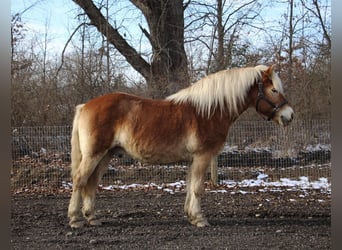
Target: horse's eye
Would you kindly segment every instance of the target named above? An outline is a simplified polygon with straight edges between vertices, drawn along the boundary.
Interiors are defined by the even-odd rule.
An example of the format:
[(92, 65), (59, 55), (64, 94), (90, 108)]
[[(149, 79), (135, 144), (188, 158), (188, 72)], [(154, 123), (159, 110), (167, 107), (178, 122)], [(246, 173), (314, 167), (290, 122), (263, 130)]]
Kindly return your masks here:
[(273, 94), (274, 93), (278, 93), (279, 92), (275, 89), (272, 89)]

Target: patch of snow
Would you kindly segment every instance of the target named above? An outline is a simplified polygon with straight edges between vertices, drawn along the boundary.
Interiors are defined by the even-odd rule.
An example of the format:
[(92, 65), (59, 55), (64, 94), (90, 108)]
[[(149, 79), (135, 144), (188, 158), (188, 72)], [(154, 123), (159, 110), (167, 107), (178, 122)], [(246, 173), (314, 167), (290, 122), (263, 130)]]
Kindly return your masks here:
[(71, 189), (73, 185), (72, 184), (71, 182), (62, 181), (62, 187), (66, 189)]
[(40, 150), (40, 153), (44, 155), (48, 154), (47, 153), (47, 150), (46, 149), (42, 147)]
[(310, 145), (306, 146), (305, 151), (313, 152), (318, 151), (331, 151), (331, 145), (329, 144), (318, 144), (316, 145)]
[(272, 150), (268, 147), (254, 147), (246, 146), (245, 149), (245, 151), (250, 152), (255, 152), (259, 153), (266, 152), (272, 152)]
[(169, 194), (174, 194), (174, 190), (168, 188), (164, 188), (163, 191), (166, 192), (171, 193)]
[(178, 181), (178, 182), (159, 185), (158, 185), (154, 183), (144, 184), (136, 184), (136, 183), (128, 185), (114, 185), (104, 186), (100, 185), (100, 188), (104, 190), (130, 190), (149, 189), (155, 189), (164, 191), (172, 194), (176, 192), (182, 191), (185, 187), (185, 181)]
[(225, 189), (219, 189), (217, 190), (211, 190), (208, 192), (215, 193), (227, 193), (229, 192)]
[(235, 146), (225, 145), (223, 150), (221, 151), (224, 152), (238, 152), (239, 151), (238, 146)]
[[(268, 175), (260, 172), (256, 179), (247, 179), (239, 181), (228, 180), (224, 180), (220, 182), (222, 188), (215, 190), (206, 190), (213, 193), (227, 193), (234, 194), (241, 193), (239, 194), (255, 193), (250, 191), (239, 190), (239, 188), (258, 187), (258, 192), (273, 192), (296, 191), (301, 190), (303, 193), (299, 195), (299, 198), (305, 198), (308, 194), (308, 190), (319, 190), (323, 193), (331, 193), (331, 183), (329, 183), (328, 179), (323, 177), (318, 179), (314, 181), (310, 181), (308, 177), (302, 176), (297, 180), (286, 178), (282, 178), (278, 181), (268, 181)], [(104, 190), (131, 190), (148, 189), (161, 190), (168, 193), (173, 194), (176, 192), (180, 192), (185, 190), (186, 184), (185, 180), (181, 180), (173, 183), (166, 183), (159, 185), (154, 183), (144, 184), (116, 185), (112, 185), (106, 186), (100, 185), (99, 187)], [(66, 189), (72, 189), (72, 183), (64, 181), (62, 181), (62, 187)], [(234, 188), (234, 191), (230, 191), (228, 190)]]
[(272, 152), (272, 150), (268, 147), (261, 147), (249, 146), (245, 146), (244, 150), (238, 149), (240, 148), (236, 145), (228, 145), (226, 144), (223, 149), (222, 152), (228, 153), (239, 153), (240, 151), (249, 152), (255, 152), (259, 153), (266, 152)]
[(258, 180), (263, 180), (268, 178), (268, 175), (263, 173), (259, 173), (259, 175), (257, 177)]
[[(246, 179), (239, 182), (235, 182), (231, 180), (225, 180), (221, 181), (221, 184), (229, 188), (232, 187), (262, 187), (267, 188), (272, 187), (271, 191), (277, 192), (282, 190), (276, 187), (282, 188), (287, 187), (287, 191), (291, 191), (311, 189), (320, 190), (330, 193), (331, 191), (331, 184), (329, 183), (327, 178), (320, 178), (316, 181), (310, 182), (308, 177), (304, 176), (300, 176), (299, 180), (295, 180), (287, 178), (280, 178), (280, 181), (271, 182), (267, 181), (267, 174), (260, 173), (257, 177), (257, 179)], [(259, 191), (264, 191), (263, 189), (259, 189)]]

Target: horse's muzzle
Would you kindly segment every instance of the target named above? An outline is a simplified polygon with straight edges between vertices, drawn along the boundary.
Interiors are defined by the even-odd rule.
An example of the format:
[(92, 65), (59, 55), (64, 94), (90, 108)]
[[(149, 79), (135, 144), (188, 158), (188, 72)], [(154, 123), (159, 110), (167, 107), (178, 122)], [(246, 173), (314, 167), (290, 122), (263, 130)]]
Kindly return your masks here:
[(283, 126), (286, 126), (290, 124), (293, 119), (294, 115), (294, 111), (293, 110), (290, 106), (287, 106), (285, 107), (279, 111), (278, 118), (278, 123)]

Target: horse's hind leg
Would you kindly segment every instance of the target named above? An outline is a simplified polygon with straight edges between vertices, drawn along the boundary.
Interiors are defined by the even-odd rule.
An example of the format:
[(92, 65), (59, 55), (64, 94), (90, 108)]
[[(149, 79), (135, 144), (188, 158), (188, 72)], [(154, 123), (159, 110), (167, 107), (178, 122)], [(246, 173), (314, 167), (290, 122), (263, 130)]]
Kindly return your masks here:
[(95, 211), (95, 200), (96, 190), (104, 172), (107, 170), (108, 164), (111, 158), (111, 154), (107, 152), (107, 154), (98, 164), (98, 165), (92, 174), (89, 178), (87, 183), (83, 189), (82, 190), (83, 206), (82, 211), (84, 216), (87, 220), (90, 225), (101, 225), (101, 221), (97, 219), (96, 220)]
[(201, 196), (203, 192), (203, 187), (206, 171), (208, 167), (212, 157), (201, 155), (199, 156), (195, 156), (191, 165), (189, 175), (188, 173), (187, 193), (184, 208), (184, 210), (191, 224), (198, 226), (196, 227), (202, 227), (210, 225), (207, 220), (202, 213), (201, 208)]
[(81, 209), (81, 191), (73, 187), (73, 189), (68, 209), (69, 225), (74, 228), (78, 228), (83, 226), (82, 214)]
[(70, 226), (75, 228), (82, 227), (83, 225), (81, 207), (81, 194), (82, 190), (86, 185), (90, 176), (91, 176), (99, 162), (102, 159), (103, 155), (95, 157), (92, 157), (84, 155), (77, 169), (72, 173), (73, 185), (73, 189), (68, 209), (68, 216), (70, 220), (69, 223)]

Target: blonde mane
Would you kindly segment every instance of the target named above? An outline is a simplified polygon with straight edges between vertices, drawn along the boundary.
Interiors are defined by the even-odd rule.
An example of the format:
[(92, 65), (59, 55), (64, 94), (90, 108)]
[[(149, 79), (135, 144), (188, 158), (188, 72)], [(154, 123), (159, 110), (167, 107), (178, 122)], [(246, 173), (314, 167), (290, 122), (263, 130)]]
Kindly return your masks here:
[[(183, 89), (176, 93), (166, 98), (166, 99), (180, 104), (183, 103), (189, 103), (195, 106), (196, 109), (199, 114), (210, 117), (216, 108), (220, 107), (221, 113), (226, 106), (229, 111), (236, 114), (240, 105), (244, 103), (248, 91), (253, 84), (260, 78), (263, 71), (267, 70), (268, 67), (263, 65), (259, 65), (255, 67), (239, 68), (235, 68), (227, 70), (223, 70), (213, 74), (208, 75), (187, 88)], [(271, 77), (273, 82), (274, 88), (283, 94), (283, 89), (282, 84), (277, 74), (273, 72)]]

